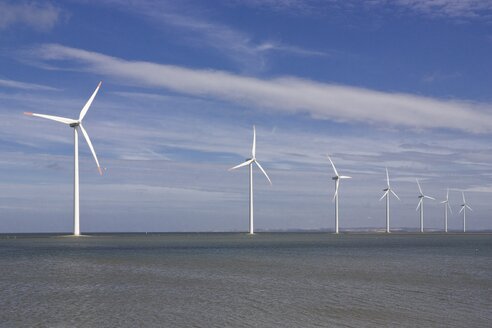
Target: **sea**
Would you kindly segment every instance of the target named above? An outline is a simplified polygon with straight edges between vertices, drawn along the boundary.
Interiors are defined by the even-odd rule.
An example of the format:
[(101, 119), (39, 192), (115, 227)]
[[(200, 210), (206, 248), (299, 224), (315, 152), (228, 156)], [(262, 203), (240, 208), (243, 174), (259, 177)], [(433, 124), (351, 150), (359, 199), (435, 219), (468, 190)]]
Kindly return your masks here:
[(382, 234), (344, 233), (337, 235), (326, 233), (258, 233), (252, 236), (244, 233), (168, 233), (164, 234), (95, 234), (77, 238), (58, 235), (0, 235), (0, 327), (476, 327), (492, 327), (492, 234), (463, 234), (415, 233)]

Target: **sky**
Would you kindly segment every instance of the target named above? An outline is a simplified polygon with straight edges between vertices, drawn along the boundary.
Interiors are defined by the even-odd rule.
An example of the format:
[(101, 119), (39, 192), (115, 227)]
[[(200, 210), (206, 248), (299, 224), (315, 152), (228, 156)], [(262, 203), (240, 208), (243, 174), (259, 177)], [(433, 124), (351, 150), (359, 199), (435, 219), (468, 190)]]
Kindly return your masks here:
[(272, 179), (273, 186), (255, 169), (255, 227), (260, 230), (307, 229), (334, 229), (333, 172), (326, 155), (330, 154), (340, 173), (354, 178), (342, 181), (340, 192), (340, 229), (383, 228), (385, 224), (385, 203), (379, 200), (386, 185), (385, 167), (389, 170), (392, 188), (402, 200), (391, 199), (391, 227), (417, 229), (419, 225), (417, 177), (425, 193), (438, 199), (425, 202), (425, 229), (442, 229), (445, 191), (450, 188), (450, 229), (461, 229), (462, 190), (474, 212), (467, 212), (467, 230), (492, 229), (492, 0), (248, 0), (178, 1), (128, 0), (0, 1), (0, 233), (43, 232), (71, 232), (73, 225), (73, 130), (62, 124), (22, 114), (32, 112), (75, 118), (100, 81), (102, 86), (83, 122), (106, 173), (100, 177), (86, 142), (80, 138), (80, 215), (82, 232), (246, 231), (248, 226), (248, 169), (228, 170), (251, 156), (253, 124), (257, 131), (257, 158)]

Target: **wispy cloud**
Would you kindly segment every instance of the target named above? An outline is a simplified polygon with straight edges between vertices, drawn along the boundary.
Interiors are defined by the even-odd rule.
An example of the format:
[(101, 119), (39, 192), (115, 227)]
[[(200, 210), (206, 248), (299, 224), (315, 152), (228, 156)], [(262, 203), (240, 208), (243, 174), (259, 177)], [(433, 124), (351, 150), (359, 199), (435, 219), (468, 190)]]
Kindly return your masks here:
[(437, 71), (424, 75), (422, 79), (422, 82), (427, 83), (434, 83), (434, 82), (447, 80), (454, 79), (458, 78), (462, 76), (462, 74), (458, 72), (450, 73), (442, 73)]
[(58, 89), (48, 86), (41, 85), (37, 84), (23, 82), (17, 81), (12, 80), (0, 79), (0, 87), (4, 87), (11, 88), (27, 90), (39, 90), (50, 91), (54, 91), (58, 90)]
[(270, 79), (262, 79), (243, 76), (222, 71), (200, 70), (148, 62), (130, 61), (97, 53), (50, 43), (35, 50), (35, 55), (47, 61), (69, 61), (80, 65), (79, 69), (99, 74), (116, 79), (120, 79), (144, 86), (161, 88), (189, 95), (219, 99), (235, 103), (254, 105), (259, 109), (265, 109), (292, 114), (306, 114), (315, 119), (374, 124), (415, 128), (446, 128), (475, 133), (492, 132), (492, 105), (456, 100), (444, 100), (409, 94), (384, 92), (355, 87), (324, 83), (293, 77), (282, 77)]
[(266, 42), (257, 46), (256, 49), (263, 52), (272, 51), (276, 51), (289, 53), (298, 55), (303, 56), (325, 56), (329, 55), (328, 53), (306, 49), (299, 47), (273, 42)]
[(334, 13), (352, 12), (358, 9), (396, 10), (398, 12), (407, 12), (415, 14), (421, 14), (430, 17), (441, 17), (473, 19), (485, 19), (489, 20), (492, 14), (492, 3), (487, 0), (380, 0), (372, 0), (368, 1), (354, 0), (333, 0), (329, 1), (319, 0), (247, 0), (243, 1), (233, 1), (235, 5), (252, 7), (293, 14), (314, 15), (324, 15)]
[(337, 1), (303, 0), (234, 0), (225, 2), (231, 5), (251, 7), (270, 10), (278, 12), (300, 14), (315, 14), (317, 10), (323, 9), (329, 6), (333, 6)]
[(189, 44), (199, 47), (212, 49), (221, 55), (225, 55), (230, 60), (240, 64), (250, 70), (262, 70), (266, 65), (267, 59), (266, 55), (273, 51), (286, 53), (298, 56), (318, 56), (327, 55), (326, 53), (283, 43), (278, 41), (262, 40), (255, 40), (254, 36), (225, 24), (221, 23), (216, 20), (206, 18), (209, 10), (200, 10), (198, 5), (189, 6), (163, 1), (142, 0), (137, 2), (120, 0), (106, 0), (101, 3), (117, 5), (119, 9), (144, 17), (157, 26), (171, 27), (179, 31), (182, 35), (182, 39)]
[(5, 29), (13, 25), (25, 25), (40, 31), (46, 31), (52, 29), (59, 20), (60, 18), (61, 10), (57, 7), (48, 2), (41, 2), (13, 1), (11, 2), (7, 1), (5, 2), (0, 2), (0, 30)]
[(482, 17), (489, 18), (492, 13), (492, 2), (485, 0), (426, 0), (377, 0), (372, 3), (378, 3), (382, 5), (387, 5), (391, 4), (400, 6), (424, 14), (434, 16), (444, 16), (458, 18), (462, 17), (465, 18), (475, 18)]

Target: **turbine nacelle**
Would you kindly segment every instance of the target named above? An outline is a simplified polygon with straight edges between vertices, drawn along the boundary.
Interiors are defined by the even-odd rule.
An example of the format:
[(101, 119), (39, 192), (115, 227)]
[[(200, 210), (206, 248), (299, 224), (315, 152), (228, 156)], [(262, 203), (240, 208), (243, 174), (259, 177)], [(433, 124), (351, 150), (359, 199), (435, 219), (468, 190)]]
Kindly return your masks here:
[[(416, 208), (416, 210), (419, 210), (420, 207), (421, 211), (421, 216), (423, 212), (423, 205), (424, 199), (428, 199), (435, 200), (435, 198), (425, 195), (423, 192), (419, 182), (417, 178), (416, 180), (419, 190), (420, 195), (418, 196), (419, 200), (418, 204)], [(422, 230), (422, 225), (421, 228)]]
[(349, 176), (334, 176), (336, 177), (332, 177), (332, 180), (349, 179), (353, 178)]
[(383, 189), (384, 193), (380, 199), (380, 201), (385, 197), (389, 197), (389, 193), (393, 194), (398, 200), (400, 200), (399, 196), (393, 191), (390, 185), (389, 174), (387, 168), (386, 169), (387, 187), (388, 188)]
[(62, 117), (50, 115), (40, 114), (29, 112), (24, 112), (25, 115), (38, 117), (54, 121), (65, 124), (75, 129), (79, 127), (90, 149), (96, 163), (99, 172), (102, 176), (102, 171), (98, 161), (97, 156), (94, 149), (91, 141), (88, 134), (82, 125), (82, 121), (90, 107), (101, 86), (102, 82), (99, 83), (95, 90), (80, 112), (78, 120)]
[(463, 212), (465, 209), (469, 209), (469, 210), (473, 211), (471, 207), (467, 204), (465, 197), (464, 192), (462, 192), (463, 202), (462, 206), (461, 204), (461, 208), (459, 212), (459, 213)]
[(418, 198), (422, 200), (425, 198), (433, 200), (434, 200), (436, 199), (432, 197), (424, 194), (421, 187), (419, 182), (417, 178), (416, 180), (418, 187), (420, 196), (419, 194)]
[(333, 162), (330, 157), (330, 156), (327, 155), (328, 158), (332, 166), (335, 176), (331, 178), (336, 182), (335, 189), (335, 193), (333, 199), (334, 201), (336, 197), (337, 197), (339, 188), (341, 178), (342, 179), (351, 179), (351, 177), (350, 176), (346, 176), (340, 175), (339, 174)]
[(449, 203), (449, 189), (448, 187), (446, 195), (446, 199), (440, 202), (440, 204), (445, 204), (445, 207), (450, 210), (451, 214), (452, 212), (452, 211), (451, 207)]
[(272, 183), (269, 177), (266, 172), (257, 160), (256, 157), (256, 130), (254, 125), (253, 127), (253, 139), (252, 154), (251, 158), (247, 158), (244, 162), (229, 169), (229, 171), (234, 170), (241, 167), (249, 165), (256, 164), (265, 176), (271, 185), (272, 185)]

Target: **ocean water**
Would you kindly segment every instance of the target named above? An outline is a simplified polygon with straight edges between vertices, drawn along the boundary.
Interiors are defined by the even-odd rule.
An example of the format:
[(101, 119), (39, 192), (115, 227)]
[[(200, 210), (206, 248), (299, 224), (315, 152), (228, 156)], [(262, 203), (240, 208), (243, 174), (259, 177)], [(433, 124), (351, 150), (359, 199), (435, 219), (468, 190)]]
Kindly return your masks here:
[(237, 233), (205, 233), (201, 234), (100, 235), (77, 238), (57, 236), (0, 236), (0, 327), (492, 327), (492, 234), (461, 235), (457, 234), (344, 234), (338, 235), (319, 233), (260, 233), (253, 236)]

